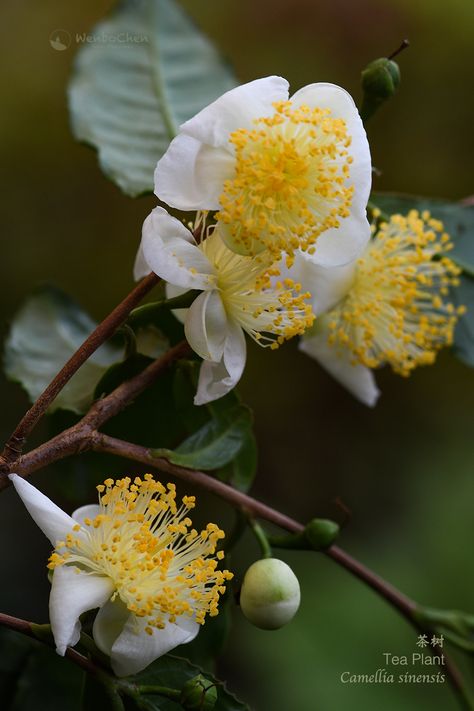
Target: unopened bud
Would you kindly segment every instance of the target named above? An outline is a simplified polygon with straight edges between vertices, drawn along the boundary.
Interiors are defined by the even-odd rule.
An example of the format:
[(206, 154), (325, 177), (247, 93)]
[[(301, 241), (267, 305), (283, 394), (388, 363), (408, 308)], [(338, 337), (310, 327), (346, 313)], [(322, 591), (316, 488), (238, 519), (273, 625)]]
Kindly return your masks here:
[(188, 711), (212, 711), (216, 705), (217, 699), (217, 688), (211, 681), (201, 674), (187, 681), (182, 690), (179, 701), (182, 707)]
[(240, 596), (240, 605), (243, 613), (248, 620), (257, 627), (268, 630), (278, 629), (288, 623), (294, 616), (299, 608), (300, 600), (300, 589), (298, 579), (288, 565), (279, 559), (271, 558), (266, 558), (253, 563), (245, 573)]
[(340, 533), (340, 527), (336, 522), (326, 519), (314, 519), (305, 526), (305, 536), (314, 550), (323, 550), (331, 545)]
[(398, 64), (394, 61), (388, 58), (383, 57), (372, 61), (362, 72), (363, 101), (360, 113), (364, 121), (368, 119), (379, 107), (384, 102), (396, 93), (400, 84), (400, 72)]

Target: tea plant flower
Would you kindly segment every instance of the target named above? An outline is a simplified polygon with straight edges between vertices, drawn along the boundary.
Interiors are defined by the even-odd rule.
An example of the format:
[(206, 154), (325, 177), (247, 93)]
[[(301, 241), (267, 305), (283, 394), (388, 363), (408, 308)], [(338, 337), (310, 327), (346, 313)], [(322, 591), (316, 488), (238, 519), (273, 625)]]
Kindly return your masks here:
[[(318, 263), (334, 265), (348, 262), (360, 253), (371, 231), (366, 219), (366, 207), (371, 185), (371, 158), (365, 131), (353, 100), (344, 89), (329, 83), (316, 83), (304, 87), (288, 98), (288, 82), (279, 76), (269, 76), (240, 86), (226, 93), (181, 126), (179, 132), (158, 164), (155, 173), (155, 192), (158, 197), (172, 207), (184, 210), (216, 210), (222, 238), (230, 249), (240, 254), (254, 255), (268, 248), (277, 256), (282, 250), (291, 255), (297, 247), (314, 252)], [(333, 231), (329, 237), (325, 232), (346, 222), (352, 225), (341, 235)]]
[(93, 627), (93, 637), (99, 649), (110, 656), (113, 670), (119, 677), (137, 673), (157, 658), (179, 645), (193, 640), (207, 615), (217, 616), (219, 598), (233, 574), (216, 568), (224, 552), (215, 550), (224, 533), (214, 524), (210, 524), (199, 534), (193, 527), (187, 512), (195, 506), (195, 497), (185, 496), (178, 505), (174, 484), (164, 486), (147, 473), (144, 478), (108, 480), (98, 487), (100, 504), (84, 506), (69, 516), (33, 486), (13, 473), (10, 479), (32, 517), (54, 546), (47, 568), (53, 571), (50, 599), (50, 620), (58, 654), (64, 655), (67, 647), (76, 645), (80, 636), (80, 615), (89, 610), (99, 608)]
[(278, 280), (278, 271), (269, 252), (255, 257), (238, 255), (225, 246), (218, 227), (198, 244), (187, 228), (161, 208), (155, 208), (144, 222), (142, 240), (135, 266), (135, 277), (140, 278), (152, 270), (167, 281), (172, 288), (203, 290), (184, 315), (185, 334), (190, 346), (204, 361), (201, 367), (195, 403), (199, 405), (220, 398), (232, 389), (241, 377), (246, 361), (246, 345), (244, 333), (249, 334), (259, 345), (275, 349), (287, 339), (303, 333), (313, 322), (311, 306), (305, 301), (308, 297), (292, 279)]
[(449, 287), (457, 284), (458, 268), (445, 254), (452, 246), (441, 222), (434, 220), (427, 212), (420, 214), (415, 209), (406, 216), (393, 215), (388, 222), (383, 223), (359, 259), (348, 265), (326, 269), (314, 263), (309, 255), (299, 254), (294, 267), (295, 275), (313, 295), (313, 309), (318, 316), (315, 327), (301, 340), (301, 350), (314, 358), (366, 405), (374, 405), (379, 395), (372, 370), (388, 364), (398, 375), (408, 376), (417, 366), (433, 364), (439, 349), (452, 343), (454, 327), (463, 308), (457, 309), (446, 299)]

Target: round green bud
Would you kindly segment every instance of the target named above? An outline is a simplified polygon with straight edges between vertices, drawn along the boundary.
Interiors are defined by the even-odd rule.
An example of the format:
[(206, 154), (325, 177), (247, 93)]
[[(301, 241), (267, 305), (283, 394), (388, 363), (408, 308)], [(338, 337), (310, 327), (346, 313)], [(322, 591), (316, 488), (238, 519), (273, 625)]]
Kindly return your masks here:
[(212, 711), (216, 705), (217, 699), (217, 688), (211, 681), (201, 674), (187, 681), (182, 690), (179, 701), (182, 707), (188, 711)]
[(380, 58), (371, 62), (362, 72), (362, 87), (365, 95), (369, 98), (380, 102), (385, 100), (392, 96), (397, 90), (400, 84), (400, 71), (397, 63), (387, 58)]
[(266, 558), (253, 563), (245, 573), (240, 596), (240, 605), (243, 613), (250, 622), (261, 629), (272, 630), (280, 628), (289, 622), (297, 612), (300, 602), (300, 589), (298, 579), (288, 565), (283, 561), (273, 558)]
[(305, 535), (314, 550), (322, 550), (330, 546), (338, 536), (340, 531), (340, 527), (336, 522), (326, 519), (314, 519), (309, 522), (305, 528)]

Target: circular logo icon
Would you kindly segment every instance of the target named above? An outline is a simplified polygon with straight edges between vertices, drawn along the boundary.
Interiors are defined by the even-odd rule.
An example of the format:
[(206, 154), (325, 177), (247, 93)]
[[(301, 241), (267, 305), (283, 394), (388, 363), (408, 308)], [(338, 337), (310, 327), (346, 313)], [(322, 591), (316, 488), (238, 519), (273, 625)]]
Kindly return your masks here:
[(49, 38), (49, 42), (52, 48), (57, 51), (64, 51), (70, 46), (71, 42), (71, 37), (69, 33), (65, 30), (61, 29), (57, 29), (51, 33)]

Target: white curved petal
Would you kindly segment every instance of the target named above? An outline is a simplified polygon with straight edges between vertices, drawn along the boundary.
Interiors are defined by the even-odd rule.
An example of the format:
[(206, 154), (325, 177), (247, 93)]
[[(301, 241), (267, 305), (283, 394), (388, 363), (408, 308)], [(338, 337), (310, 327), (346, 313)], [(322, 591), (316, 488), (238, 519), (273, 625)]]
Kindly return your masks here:
[(84, 612), (101, 606), (110, 598), (114, 590), (114, 585), (108, 577), (78, 572), (75, 567), (64, 565), (54, 569), (49, 604), (50, 622), (58, 654), (64, 655), (67, 647), (76, 645), (80, 636), (80, 625), (79, 618)]
[(374, 407), (381, 393), (376, 385), (372, 370), (361, 364), (352, 365), (350, 352), (346, 349), (338, 348), (329, 345), (327, 331), (322, 330), (314, 335), (302, 339), (299, 346), (302, 351), (313, 358), (358, 399), (367, 406)]
[(348, 150), (353, 159), (346, 185), (355, 187), (351, 207), (351, 217), (342, 220), (340, 230), (347, 223), (346, 236), (350, 228), (353, 239), (348, 238), (336, 240), (337, 230), (330, 230), (322, 234), (318, 240), (316, 250), (319, 263), (334, 266), (347, 263), (360, 254), (370, 237), (370, 227), (366, 218), (366, 208), (370, 193), (372, 176), (370, 149), (364, 127), (356, 106), (350, 94), (340, 87), (327, 83), (316, 83), (304, 87), (293, 95), (292, 102), (296, 105), (306, 104), (311, 107), (319, 106), (330, 109), (334, 117), (344, 119), (352, 142)]
[(228, 319), (218, 290), (212, 290), (199, 295), (194, 301), (188, 311), (185, 322), (185, 335), (192, 349), (205, 360), (218, 361), (222, 358), (226, 338), (228, 330)]
[(188, 289), (208, 289), (215, 281), (213, 268), (204, 254), (193, 242), (192, 233), (180, 222), (171, 216), (162, 207), (157, 207), (148, 216), (143, 224), (141, 247), (144, 259), (152, 271), (165, 280)]
[(312, 257), (312, 263), (327, 267), (343, 266), (357, 259), (364, 251), (370, 239), (371, 234), (369, 225), (364, 208), (363, 214), (357, 214), (352, 211), (350, 216), (340, 221), (340, 227), (327, 230), (318, 237)]
[(148, 275), (151, 271), (149, 266), (145, 259), (142, 248), (141, 243), (137, 252), (134, 265), (133, 274), (135, 281), (138, 281), (142, 278)]
[(97, 504), (92, 504), (88, 505), (85, 505), (77, 509), (72, 513), (72, 517), (74, 521), (84, 526), (84, 519), (88, 518), (92, 520), (100, 513), (100, 506)]
[(229, 134), (239, 128), (253, 128), (253, 119), (268, 116), (274, 113), (273, 102), (288, 100), (288, 82), (280, 76), (270, 76), (246, 83), (228, 91), (180, 127), (180, 132), (189, 135), (203, 143), (214, 147), (227, 146)]
[(238, 324), (229, 321), (228, 332), (224, 348), (224, 352), (222, 360), (218, 362), (203, 361), (200, 370), (197, 392), (194, 401), (194, 405), (201, 405), (223, 397), (236, 386), (242, 375), (246, 360), (246, 344), (244, 332)]
[[(165, 287), (166, 297), (167, 299), (171, 299), (186, 293), (187, 289), (182, 287), (179, 287), (169, 283), (167, 283)], [(179, 321), (184, 324), (188, 308), (182, 308), (180, 309), (172, 309), (172, 313), (177, 319)]]
[(223, 182), (232, 176), (234, 165), (233, 152), (228, 148), (216, 148), (205, 145), (196, 139), (181, 132), (171, 143), (163, 157), (159, 161), (155, 170), (155, 194), (163, 201), (175, 208), (186, 211), (195, 210), (219, 210), (219, 197), (223, 190)]
[(34, 521), (48, 538), (55, 547), (57, 541), (64, 539), (67, 534), (71, 532), (76, 521), (61, 509), (35, 487), (21, 477), (15, 474), (10, 474), (9, 477), (12, 483)]
[(111, 662), (112, 668), (116, 675), (120, 677), (138, 673), (156, 659), (178, 646), (192, 641), (196, 637), (200, 626), (190, 619), (187, 624), (166, 624), (164, 629), (154, 629), (151, 636), (144, 631), (147, 626), (147, 620), (130, 614), (120, 634), (114, 642), (111, 652)]
[(117, 638), (121, 633), (131, 614), (124, 602), (118, 597), (114, 600), (107, 600), (99, 610), (94, 621), (92, 633), (95, 642), (97, 646), (104, 654), (111, 655), (113, 645)]
[(318, 316), (334, 307), (348, 292), (354, 281), (356, 269), (356, 260), (345, 265), (333, 267), (325, 267), (315, 262), (314, 255), (298, 251), (295, 255), (294, 265), (286, 272), (294, 281), (301, 284), (303, 291), (311, 292), (311, 302), (314, 314)]

